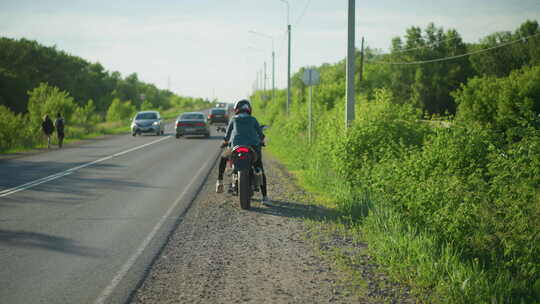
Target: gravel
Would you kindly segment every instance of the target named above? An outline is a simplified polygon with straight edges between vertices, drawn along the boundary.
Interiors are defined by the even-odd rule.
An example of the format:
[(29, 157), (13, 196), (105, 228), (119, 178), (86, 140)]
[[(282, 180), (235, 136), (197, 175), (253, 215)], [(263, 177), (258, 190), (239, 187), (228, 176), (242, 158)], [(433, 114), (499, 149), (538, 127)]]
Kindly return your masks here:
[[(260, 194), (256, 193), (250, 211), (240, 209), (238, 198), (225, 193), (217, 194), (214, 187), (217, 176), (217, 165), (212, 171), (191, 208), (184, 217), (155, 261), (141, 285), (132, 295), (130, 303), (404, 303), (414, 303), (407, 289), (391, 282), (385, 275), (378, 271), (376, 265), (366, 252), (366, 245), (354, 243), (339, 236), (321, 238), (316, 242), (310, 241), (314, 233), (304, 219), (319, 220), (332, 214), (331, 210), (309, 203), (309, 195), (296, 186), (293, 178), (276, 160), (267, 158), (265, 164), (268, 180), (270, 206), (263, 206), (260, 202)], [(362, 259), (348, 266), (349, 271), (338, 266), (329, 255), (320, 254), (336, 248), (351, 260)]]

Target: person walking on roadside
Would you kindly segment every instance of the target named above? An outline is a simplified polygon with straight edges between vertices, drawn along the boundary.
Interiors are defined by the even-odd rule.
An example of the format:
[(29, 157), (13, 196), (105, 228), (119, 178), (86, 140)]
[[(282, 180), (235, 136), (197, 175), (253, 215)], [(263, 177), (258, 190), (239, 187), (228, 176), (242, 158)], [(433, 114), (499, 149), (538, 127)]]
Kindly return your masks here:
[(58, 141), (59, 148), (62, 148), (64, 136), (65, 136), (64, 131), (64, 120), (60, 113), (57, 113), (57, 117), (54, 123), (54, 125), (56, 129)]
[(45, 115), (43, 121), (41, 125), (43, 133), (44, 133), (47, 138), (47, 147), (50, 148), (51, 142), (51, 137), (55, 127), (54, 126), (53, 122), (48, 115)]

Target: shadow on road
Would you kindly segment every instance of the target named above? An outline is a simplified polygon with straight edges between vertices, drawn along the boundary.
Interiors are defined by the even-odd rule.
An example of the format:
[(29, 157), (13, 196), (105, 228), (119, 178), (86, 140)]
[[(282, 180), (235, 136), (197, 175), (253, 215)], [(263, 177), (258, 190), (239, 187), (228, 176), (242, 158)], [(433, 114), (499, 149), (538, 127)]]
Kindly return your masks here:
[(74, 255), (97, 258), (102, 257), (106, 255), (104, 250), (81, 245), (70, 239), (36, 232), (4, 230), (0, 229), (0, 244), (3, 246), (8, 246), (26, 248), (38, 248), (60, 252)]
[[(105, 178), (101, 177), (96, 173), (102, 173), (106, 170), (122, 170), (126, 167), (120, 165), (104, 163), (99, 163), (91, 165), (86, 172), (91, 174), (91, 176), (77, 174), (67, 175), (49, 182), (41, 184), (24, 191), (17, 193), (17, 195), (0, 198), (0, 207), (12, 207), (19, 204), (40, 204), (45, 203), (74, 205), (86, 200), (90, 196), (95, 196), (108, 190), (115, 190), (130, 191), (127, 189), (147, 189), (151, 188), (155, 189), (160, 187), (147, 184), (131, 180), (120, 174), (118, 177), (109, 177)], [(66, 166), (66, 163), (46, 162), (42, 162), (39, 167), (33, 162), (28, 162), (17, 160), (11, 162), (10, 166), (6, 168), (7, 174), (0, 174), (0, 191), (21, 185), (29, 181), (34, 181), (52, 174), (42, 172), (44, 166), (48, 172), (55, 172), (49, 169), (57, 167), (61, 165), (65, 167), (75, 167), (79, 163), (70, 163)], [(63, 172), (62, 168), (59, 168), (57, 172)], [(101, 190), (98, 192), (94, 191), (97, 189)], [(37, 197), (35, 193), (39, 193)]]
[[(86, 164), (88, 162), (72, 162), (50, 161), (30, 161), (19, 159), (16, 159), (0, 162), (0, 191), (9, 188), (19, 186), (19, 185), (65, 171), (65, 170)], [(91, 165), (94, 168), (106, 169), (117, 168), (120, 166), (113, 164), (99, 163)]]
[[(63, 182), (49, 183), (24, 191), (13, 197), (10, 196), (0, 199), (0, 207), (11, 206), (18, 204), (40, 204), (47, 203), (56, 204), (75, 205), (81, 202), (88, 201), (88, 197), (98, 195), (94, 189), (100, 189), (99, 193), (105, 193), (106, 190), (113, 190), (130, 191), (127, 189), (158, 189), (159, 187), (137, 182), (122, 179), (102, 178), (92, 178), (65, 176)], [(37, 192), (42, 194), (38, 197), (34, 194)]]
[(223, 136), (211, 135), (211, 136), (207, 138), (203, 136), (197, 135), (185, 135), (181, 137), (180, 136), (180, 140), (184, 139), (185, 140), (223, 140)]
[[(310, 205), (289, 201), (272, 200), (267, 206), (261, 206), (259, 200), (252, 200), (252, 207), (250, 211), (269, 215), (293, 218), (297, 218), (315, 220), (317, 221), (338, 219), (339, 215), (337, 211), (322, 206)], [(253, 202), (257, 202), (254, 205)]]

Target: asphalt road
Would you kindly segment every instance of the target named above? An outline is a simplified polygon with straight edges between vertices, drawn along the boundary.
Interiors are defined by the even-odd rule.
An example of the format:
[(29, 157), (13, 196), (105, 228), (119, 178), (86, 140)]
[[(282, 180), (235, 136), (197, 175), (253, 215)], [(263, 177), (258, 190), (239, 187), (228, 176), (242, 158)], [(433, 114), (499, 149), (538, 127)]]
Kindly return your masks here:
[(170, 126), (164, 136), (141, 136), (121, 135), (25, 157), (0, 161), (0, 303), (123, 303), (141, 281), (150, 264), (181, 217), (186, 212), (216, 159), (221, 136), (214, 132), (210, 139), (194, 138), (176, 140)]

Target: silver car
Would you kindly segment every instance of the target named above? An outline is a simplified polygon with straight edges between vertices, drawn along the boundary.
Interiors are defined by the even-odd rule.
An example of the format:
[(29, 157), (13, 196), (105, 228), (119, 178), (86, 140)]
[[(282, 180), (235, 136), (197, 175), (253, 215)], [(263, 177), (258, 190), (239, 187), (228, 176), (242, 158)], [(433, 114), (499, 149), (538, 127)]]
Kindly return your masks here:
[(133, 136), (140, 135), (143, 133), (152, 133), (158, 136), (164, 134), (164, 127), (162, 119), (158, 111), (143, 111), (137, 113), (133, 119), (131, 126), (132, 134)]

